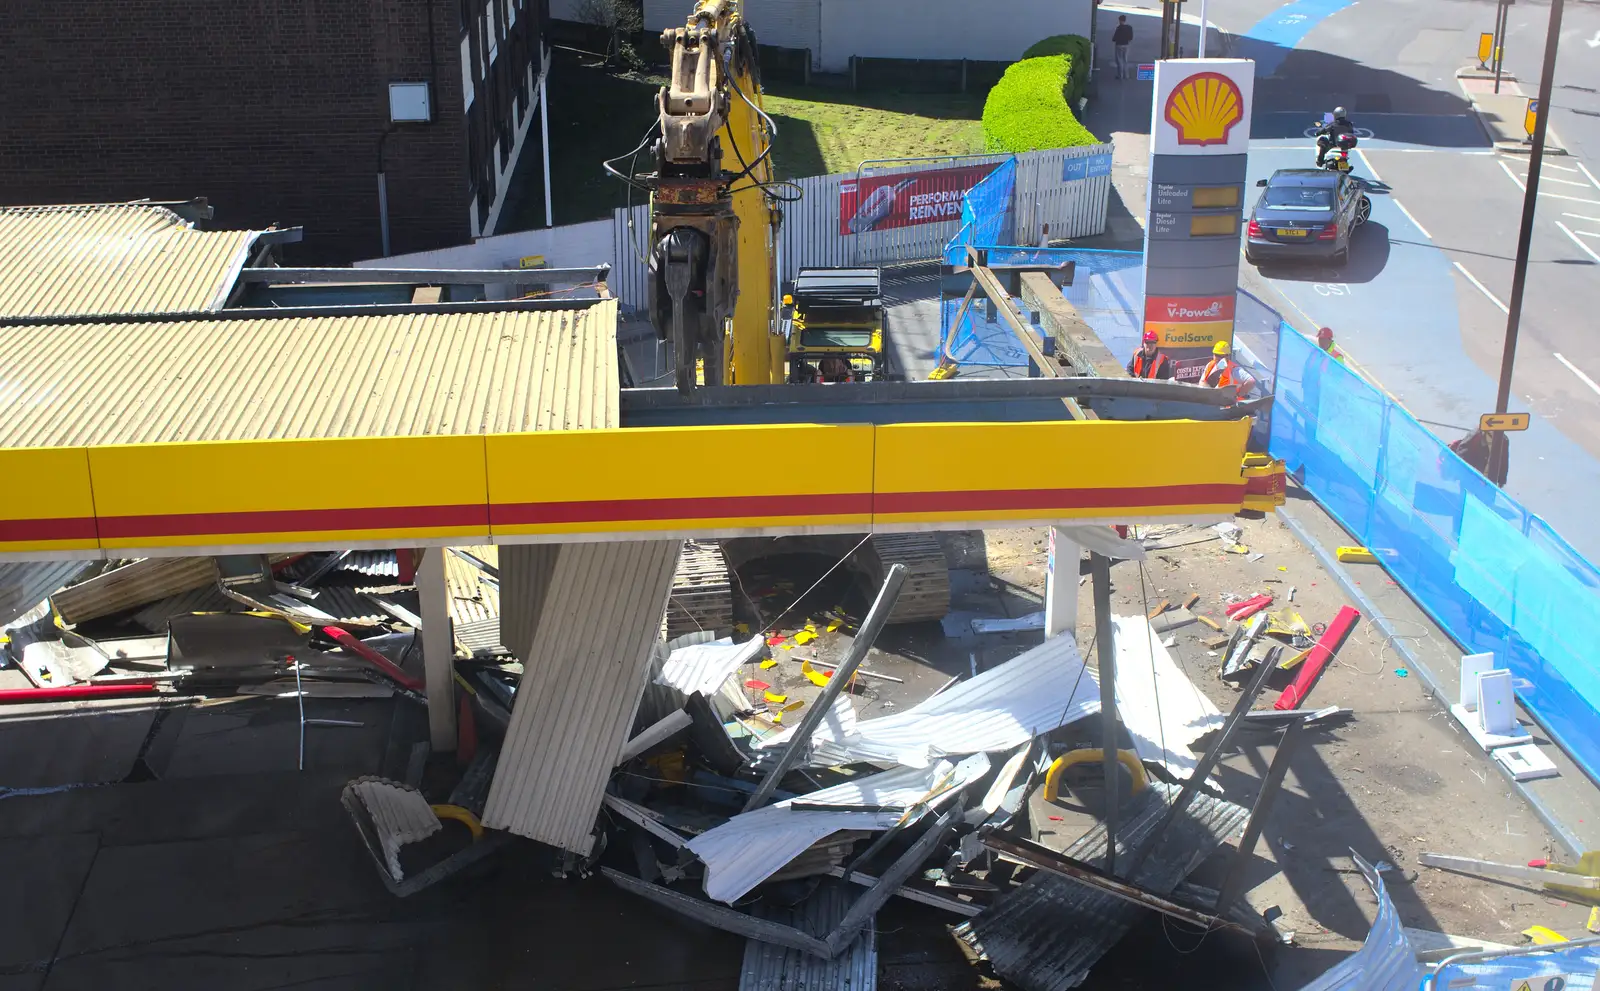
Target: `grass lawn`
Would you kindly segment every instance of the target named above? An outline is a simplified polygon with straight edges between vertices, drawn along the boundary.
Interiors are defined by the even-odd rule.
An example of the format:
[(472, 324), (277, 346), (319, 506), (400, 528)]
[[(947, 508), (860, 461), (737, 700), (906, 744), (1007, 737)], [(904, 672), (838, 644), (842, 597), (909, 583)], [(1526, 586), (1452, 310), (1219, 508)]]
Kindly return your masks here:
[[(861, 93), (826, 88), (772, 85), (765, 95), (765, 107), (780, 129), (773, 157), (779, 177), (790, 178), (853, 170), (862, 160), (974, 153), (982, 151), (981, 118), (984, 95)], [(656, 117), (656, 96), (662, 77), (616, 73), (589, 66), (573, 53), (557, 49), (548, 82), (554, 223), (561, 225), (604, 218), (625, 201), (625, 185), (602, 172), (601, 161), (633, 150)], [(542, 164), (536, 123), (522, 155), (499, 233), (543, 226)], [(646, 168), (648, 151), (640, 156), (640, 169)]]

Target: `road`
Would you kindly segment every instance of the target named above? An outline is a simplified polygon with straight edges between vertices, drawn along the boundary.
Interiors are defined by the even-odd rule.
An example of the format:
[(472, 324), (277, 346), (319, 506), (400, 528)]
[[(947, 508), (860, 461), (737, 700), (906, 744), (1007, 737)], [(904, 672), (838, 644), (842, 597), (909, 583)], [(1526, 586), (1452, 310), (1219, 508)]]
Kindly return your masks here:
[[(1362, 141), (1357, 172), (1373, 183), (1373, 221), (1355, 242), (1350, 262), (1340, 269), (1242, 271), (1244, 287), (1280, 295), (1312, 326), (1333, 326), (1342, 347), (1445, 440), (1455, 440), (1493, 408), (1528, 161), (1525, 155), (1496, 153), (1454, 73), (1473, 58), (1478, 33), (1493, 28), (1493, 0), (1293, 0), (1211, 4), (1212, 20), (1231, 37), (1231, 52), (1259, 61), (1250, 179), (1311, 163), (1305, 125), (1337, 103), (1349, 107), (1357, 124), (1373, 133)], [(1590, 493), (1600, 488), (1600, 335), (1594, 334), (1600, 296), (1600, 4), (1567, 0), (1551, 125), (1571, 155), (1547, 158), (1535, 224), (1511, 407), (1534, 413), (1532, 429), (1514, 438), (1508, 491), (1546, 518), (1590, 559), (1600, 559), (1600, 529), (1590, 508)], [(1549, 4), (1519, 0), (1511, 15), (1506, 44), (1508, 66), (1529, 94), (1536, 90)]]

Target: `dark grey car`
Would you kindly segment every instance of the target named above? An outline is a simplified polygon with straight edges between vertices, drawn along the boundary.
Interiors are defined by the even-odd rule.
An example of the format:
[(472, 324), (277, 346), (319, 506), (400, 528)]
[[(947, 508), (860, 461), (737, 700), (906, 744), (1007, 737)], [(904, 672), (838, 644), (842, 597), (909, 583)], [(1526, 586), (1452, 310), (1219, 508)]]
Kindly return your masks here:
[(1359, 179), (1348, 174), (1316, 169), (1284, 169), (1257, 183), (1263, 190), (1252, 211), (1247, 225), (1246, 260), (1252, 264), (1276, 261), (1331, 261), (1337, 265), (1347, 261), (1353, 232), (1370, 218), (1371, 204)]

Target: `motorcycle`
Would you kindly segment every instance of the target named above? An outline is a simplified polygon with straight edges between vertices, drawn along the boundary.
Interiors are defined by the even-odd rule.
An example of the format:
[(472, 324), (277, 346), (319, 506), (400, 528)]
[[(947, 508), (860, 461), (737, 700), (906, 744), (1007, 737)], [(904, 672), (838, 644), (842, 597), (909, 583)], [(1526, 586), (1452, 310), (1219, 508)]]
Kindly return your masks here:
[(1326, 152), (1323, 163), (1320, 167), (1325, 170), (1346, 173), (1350, 172), (1353, 167), (1349, 155), (1348, 149), (1341, 147), (1337, 147)]
[[(1349, 157), (1350, 151), (1354, 149), (1358, 143), (1355, 135), (1350, 133), (1318, 135), (1318, 148), (1321, 152), (1324, 140), (1329, 144), (1318, 167), (1331, 171), (1348, 172), (1352, 167)], [(1314, 127), (1320, 128), (1327, 126), (1327, 121), (1314, 122)]]

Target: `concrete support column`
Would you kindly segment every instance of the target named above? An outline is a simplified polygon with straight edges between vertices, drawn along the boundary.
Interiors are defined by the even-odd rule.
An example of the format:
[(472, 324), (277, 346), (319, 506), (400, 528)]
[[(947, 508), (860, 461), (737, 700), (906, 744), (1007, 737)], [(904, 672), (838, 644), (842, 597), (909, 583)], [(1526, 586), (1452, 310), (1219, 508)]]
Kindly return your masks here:
[(1047, 638), (1075, 630), (1078, 608), (1078, 598), (1081, 549), (1060, 527), (1050, 527), (1047, 562), (1047, 584), (1045, 596), (1045, 634)]
[(421, 635), (427, 695), (431, 746), (434, 752), (453, 752), (456, 748), (456, 713), (453, 671), (453, 638), (445, 573), (446, 548), (433, 547), (422, 551), (415, 578), (420, 601), (420, 613), (423, 625)]

